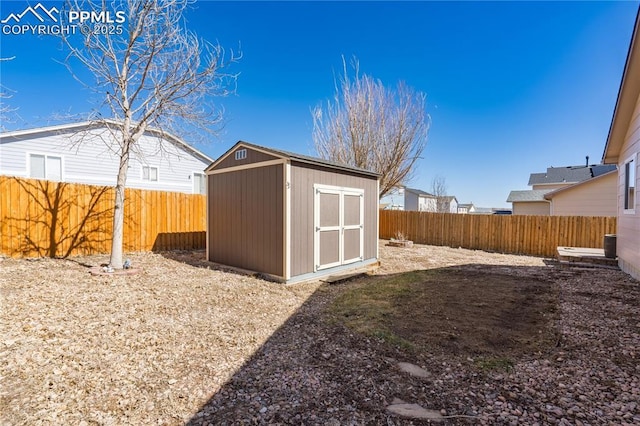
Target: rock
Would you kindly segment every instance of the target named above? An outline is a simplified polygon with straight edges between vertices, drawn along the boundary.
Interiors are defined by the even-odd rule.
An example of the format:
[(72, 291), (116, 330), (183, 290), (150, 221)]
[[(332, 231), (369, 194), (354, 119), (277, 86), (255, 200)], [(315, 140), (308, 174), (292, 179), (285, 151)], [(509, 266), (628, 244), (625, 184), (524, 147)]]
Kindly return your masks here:
[(404, 418), (413, 419), (421, 419), (430, 420), (435, 422), (439, 422), (443, 420), (443, 416), (438, 411), (426, 409), (421, 406), (417, 404), (410, 404), (406, 403), (404, 404), (392, 404), (387, 407), (387, 411), (391, 413), (399, 416)]
[(429, 373), (425, 370), (418, 366), (410, 363), (404, 362), (399, 362), (398, 367), (401, 371), (405, 372), (415, 377), (419, 377), (424, 378), (429, 377)]

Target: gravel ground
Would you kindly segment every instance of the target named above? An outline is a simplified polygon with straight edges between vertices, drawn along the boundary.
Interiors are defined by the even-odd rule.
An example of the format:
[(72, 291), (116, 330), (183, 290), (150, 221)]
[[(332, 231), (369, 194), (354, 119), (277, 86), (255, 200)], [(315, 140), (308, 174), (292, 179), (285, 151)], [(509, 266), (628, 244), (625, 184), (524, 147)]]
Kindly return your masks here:
[[(640, 424), (640, 284), (619, 271), (595, 269), (566, 269), (539, 258), (494, 254), (486, 252), (417, 245), (410, 249), (387, 248), (382, 241), (380, 275), (425, 268), (452, 268), (531, 277), (559, 285), (558, 345), (544, 353), (531, 354), (519, 360), (511, 371), (479, 372), (470, 357), (453, 357), (440, 353), (407, 353), (354, 333), (325, 318), (324, 309), (344, 289), (364, 283), (360, 280), (329, 286), (316, 283), (287, 286), (207, 268), (203, 253), (131, 254), (133, 265), (143, 268), (143, 273), (132, 277), (91, 277), (86, 270), (107, 260), (103, 256), (65, 260), (0, 260), (1, 330), (0, 355), (0, 423), (11, 424), (422, 424), (418, 420), (401, 419), (386, 412), (386, 406), (397, 398), (443, 413), (448, 424)], [(397, 361), (413, 362), (430, 372), (429, 378), (412, 377), (398, 370)]]

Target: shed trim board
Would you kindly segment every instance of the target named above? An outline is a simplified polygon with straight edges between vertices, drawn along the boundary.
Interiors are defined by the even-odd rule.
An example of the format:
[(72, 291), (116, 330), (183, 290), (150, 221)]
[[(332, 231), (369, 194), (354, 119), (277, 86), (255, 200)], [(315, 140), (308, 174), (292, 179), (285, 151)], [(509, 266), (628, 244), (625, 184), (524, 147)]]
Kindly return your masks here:
[(287, 160), (283, 159), (279, 159), (275, 160), (272, 160), (256, 163), (247, 164), (238, 166), (224, 168), (215, 170), (211, 170), (207, 169), (206, 174), (211, 175), (217, 174), (250, 169), (258, 167), (264, 167), (272, 165), (281, 164), (287, 164)]
[[(369, 267), (378, 264), (379, 210), (371, 211), (371, 200), (377, 201), (379, 188), (379, 175), (368, 171), (325, 163), (323, 159), (314, 163), (310, 157), (299, 158), (295, 155), (259, 147), (240, 141), (206, 169), (209, 196), (207, 216), (207, 257), (209, 261), (259, 273), (268, 278), (286, 282), (300, 282), (316, 279), (350, 269)], [(329, 231), (327, 240), (314, 229), (320, 225), (323, 194), (333, 195), (335, 223), (321, 230)], [(241, 165), (233, 166), (234, 153), (239, 149), (258, 150), (260, 155), (248, 154)], [(248, 237), (252, 239), (255, 252), (244, 251), (248, 246), (245, 242), (239, 243), (233, 239)], [(270, 215), (268, 219), (260, 219), (255, 210)], [(270, 232), (262, 228), (271, 222), (276, 227)], [(277, 243), (261, 234), (268, 234), (282, 241)], [(328, 240), (331, 248), (322, 252), (323, 246)], [(265, 225), (250, 224), (245, 220), (255, 220)], [(268, 181), (256, 180), (255, 176), (264, 176)], [(260, 265), (267, 263), (271, 266), (264, 271)], [(269, 168), (273, 171), (265, 174), (259, 170)], [(281, 211), (284, 217), (277, 218), (276, 210)], [(256, 202), (256, 194), (265, 192)], [(282, 239), (272, 235), (275, 229)], [(273, 256), (266, 256), (264, 251), (271, 251)], [(246, 212), (252, 209), (254, 213), (248, 217)], [(280, 267), (272, 263), (277, 257)], [(253, 178), (242, 177), (248, 172)], [(249, 202), (244, 208), (238, 204)], [(261, 263), (254, 260), (268, 258)], [(282, 250), (278, 256), (273, 250)]]
[[(350, 188), (319, 184), (314, 184), (314, 272), (324, 269), (345, 265), (363, 260), (364, 246), (364, 189), (358, 188)], [(338, 256), (333, 262), (325, 263), (322, 262), (322, 234), (335, 233), (337, 232)], [(338, 196), (338, 206), (337, 217), (338, 221), (328, 225), (323, 225), (322, 195)], [(358, 218), (357, 223), (345, 223), (346, 210), (345, 207), (345, 197), (358, 197)], [(347, 236), (345, 231), (358, 231), (358, 252), (356, 256), (346, 258), (345, 247), (345, 240)]]
[(284, 264), (283, 268), (285, 281), (289, 280), (291, 277), (290, 255), (291, 251), (291, 190), (290, 175), (291, 177), (291, 166), (289, 161), (286, 161), (284, 165), (284, 193), (283, 202), (284, 200), (285, 223), (283, 227), (284, 233), (283, 237), (284, 241), (284, 248), (285, 254), (283, 257)]

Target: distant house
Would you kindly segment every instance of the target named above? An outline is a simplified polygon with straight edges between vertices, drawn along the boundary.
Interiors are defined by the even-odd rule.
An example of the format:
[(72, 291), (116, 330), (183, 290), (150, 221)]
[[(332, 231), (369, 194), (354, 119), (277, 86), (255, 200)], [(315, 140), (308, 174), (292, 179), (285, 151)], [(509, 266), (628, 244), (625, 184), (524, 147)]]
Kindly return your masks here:
[[(0, 174), (20, 177), (96, 185), (115, 186), (119, 166), (118, 145), (114, 138), (117, 136), (116, 121), (89, 121), (0, 133)], [(204, 170), (213, 160), (173, 135), (149, 128), (141, 137), (136, 148), (131, 153), (126, 187), (188, 193), (206, 194), (206, 181)]]
[(435, 212), (437, 207), (437, 197), (422, 190), (410, 188), (404, 188), (404, 210), (410, 211), (414, 211)]
[(473, 203), (460, 203), (459, 205), (458, 203), (457, 213), (464, 214), (470, 214), (475, 213), (476, 209)]
[(638, 199), (636, 189), (640, 183), (640, 34), (640, 10), (637, 16), (624, 71), (610, 128), (603, 156), (603, 163), (618, 165), (617, 182), (615, 191), (617, 195), (617, 255), (620, 268), (640, 280), (640, 203)]
[(455, 196), (441, 196), (437, 198), (437, 211), (447, 213), (458, 213), (458, 202)]
[[(516, 215), (559, 215), (570, 210), (582, 212), (578, 215), (589, 216), (601, 215), (604, 210), (598, 201), (591, 203), (583, 201), (590, 197), (583, 192), (593, 191), (592, 200), (600, 197), (602, 193), (606, 193), (608, 180), (602, 179), (592, 185), (585, 185), (586, 181), (599, 177), (615, 170), (615, 165), (606, 165), (602, 164), (594, 165), (585, 164), (580, 166), (554, 167), (549, 167), (545, 173), (532, 173), (529, 180), (530, 190), (515, 190), (510, 192), (506, 202), (512, 202), (512, 212)], [(563, 195), (557, 199), (561, 206), (555, 211), (552, 207), (554, 197), (559, 194)], [(575, 191), (563, 192), (558, 191), (579, 184)]]
[(554, 216), (616, 216), (617, 212), (617, 196), (616, 187), (618, 178), (616, 169), (610, 171), (590, 179), (545, 193), (544, 198), (550, 202), (550, 214)]

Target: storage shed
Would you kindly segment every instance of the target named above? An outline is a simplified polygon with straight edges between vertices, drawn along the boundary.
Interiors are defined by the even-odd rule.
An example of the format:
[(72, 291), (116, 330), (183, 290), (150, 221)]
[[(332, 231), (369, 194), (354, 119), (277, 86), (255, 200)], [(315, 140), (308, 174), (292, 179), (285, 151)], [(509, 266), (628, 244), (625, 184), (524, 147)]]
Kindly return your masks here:
[(378, 261), (378, 212), (379, 174), (324, 160), (260, 146), (240, 141), (207, 168), (207, 257), (209, 261), (242, 269), (258, 272), (278, 281), (291, 282), (303, 281), (376, 265)]

